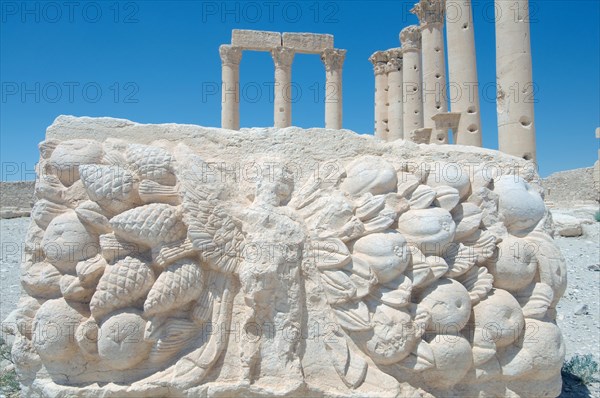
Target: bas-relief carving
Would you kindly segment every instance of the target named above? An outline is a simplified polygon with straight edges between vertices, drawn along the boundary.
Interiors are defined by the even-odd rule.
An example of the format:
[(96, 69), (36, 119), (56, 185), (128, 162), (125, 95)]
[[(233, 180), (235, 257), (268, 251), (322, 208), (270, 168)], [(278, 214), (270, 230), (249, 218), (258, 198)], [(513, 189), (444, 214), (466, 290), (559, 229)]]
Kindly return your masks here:
[[(20, 330), (12, 353), (25, 386), (38, 379), (75, 392), (110, 383), (121, 384), (119, 392), (184, 391), (213, 383), (230, 384), (230, 393), (242, 391), (278, 395), (294, 391), (363, 396), (415, 391), (436, 395), (444, 392), (530, 395), (543, 390), (555, 394), (564, 352), (561, 334), (554, 322), (555, 307), (566, 287), (565, 261), (545, 229), (547, 212), (540, 194), (518, 175), (503, 175), (485, 179), (480, 171), (470, 176), (464, 169), (440, 175), (433, 166), (413, 173), (382, 157), (365, 154), (319, 178), (297, 181), (274, 161), (272, 171), (255, 180), (251, 191), (234, 181), (221, 182), (192, 147), (182, 144), (170, 147), (135, 144), (112, 138), (102, 143), (91, 140), (43, 141), (36, 194), (39, 199), (32, 213), (22, 279), (26, 294), (16, 312)], [(321, 339), (307, 338), (307, 327), (318, 318)], [(311, 376), (315, 368), (338, 376), (338, 382)]]

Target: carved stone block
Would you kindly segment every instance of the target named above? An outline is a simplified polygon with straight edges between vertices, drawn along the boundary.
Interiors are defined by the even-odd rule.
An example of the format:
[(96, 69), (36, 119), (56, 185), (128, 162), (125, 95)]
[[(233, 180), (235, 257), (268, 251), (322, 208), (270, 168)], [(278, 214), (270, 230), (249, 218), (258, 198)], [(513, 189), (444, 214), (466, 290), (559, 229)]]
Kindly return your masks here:
[(240, 30), (234, 29), (232, 32), (232, 38), (231, 45), (234, 47), (238, 47), (244, 50), (269, 51), (275, 48), (282, 46), (282, 35), (278, 32), (247, 30)]
[(351, 396), (355, 397), (458, 396), (558, 396), (565, 346), (555, 320), (555, 308), (566, 287), (565, 261), (548, 233), (549, 220), (535, 172), (526, 161), (490, 150), (457, 146), (450, 149), (401, 141), (386, 143), (345, 130), (287, 128), (234, 131), (186, 125), (144, 125), (118, 119), (60, 117), (49, 127), (40, 160), (36, 192), (39, 199), (29, 231), (22, 280), (26, 294), (13, 317), (19, 326), (12, 354), (26, 396)]
[(333, 35), (325, 34), (303, 33), (286, 33), (288, 32), (282, 34), (283, 46), (290, 48), (299, 53), (319, 54), (326, 49), (333, 49), (334, 45), (334, 39)]

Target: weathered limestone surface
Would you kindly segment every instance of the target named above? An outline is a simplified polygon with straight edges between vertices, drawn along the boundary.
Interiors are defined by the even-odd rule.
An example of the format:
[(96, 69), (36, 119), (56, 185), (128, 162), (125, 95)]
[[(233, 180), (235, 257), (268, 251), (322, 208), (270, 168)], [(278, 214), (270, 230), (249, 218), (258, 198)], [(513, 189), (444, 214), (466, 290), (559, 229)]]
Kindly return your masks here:
[(388, 89), (388, 129), (387, 140), (392, 141), (404, 138), (403, 105), (403, 61), (402, 50), (398, 48), (388, 50), (388, 62), (386, 66)]
[(461, 112), (461, 118), (458, 128), (454, 131), (454, 142), (461, 145), (471, 145), (481, 147), (482, 143), (479, 95), (474, 34), (471, 0), (446, 0), (446, 24), (448, 55), (448, 72), (450, 84), (450, 92), (455, 94), (450, 96), (452, 112)]
[(376, 51), (368, 60), (373, 64), (375, 79), (375, 102), (374, 106), (375, 112), (375, 117), (374, 136), (382, 140), (387, 140), (388, 128), (388, 87), (387, 66), (389, 58), (387, 51)]
[(403, 29), (400, 34), (400, 40), (403, 53), (403, 109), (404, 137), (410, 140), (412, 130), (420, 129), (424, 127), (422, 91), (421, 34), (418, 26), (412, 25)]
[[(410, 12), (418, 16), (420, 23), (422, 50), (422, 87), (424, 128), (436, 128), (435, 122), (431, 119), (438, 113), (448, 112), (446, 84), (446, 60), (444, 48), (444, 36), (445, 0), (420, 0)], [(438, 131), (431, 136), (430, 142), (434, 144), (448, 144), (448, 131)]]
[(2, 181), (0, 184), (0, 218), (16, 218), (29, 216), (35, 199), (33, 194), (35, 181), (26, 181), (8, 182)]
[(545, 189), (545, 199), (551, 202), (564, 207), (571, 206), (576, 203), (592, 203), (600, 201), (600, 191), (595, 184), (594, 174), (595, 170), (594, 167), (569, 170), (554, 173), (543, 179), (542, 183)]
[(292, 101), (291, 103), (292, 94), (291, 77), (292, 73), (291, 66), (296, 52), (286, 47), (279, 47), (272, 50), (271, 54), (274, 61), (275, 69), (274, 102), (274, 126), (281, 128), (290, 126), (292, 122)]
[(342, 70), (346, 54), (346, 50), (334, 49), (324, 49), (321, 55), (321, 59), (325, 66), (326, 73), (325, 96), (325, 128), (330, 129), (341, 129), (343, 117), (343, 101)]
[(532, 66), (529, 18), (530, 13), (528, 0), (517, 0), (511, 3), (501, 0), (495, 0), (496, 63), (497, 85), (498, 140), (500, 151), (516, 156), (535, 161), (536, 153), (534, 113), (534, 84), (532, 74)]
[(282, 35), (278, 32), (247, 30), (240, 30), (234, 29), (232, 32), (232, 36), (231, 45), (235, 47), (239, 47), (246, 50), (265, 51), (269, 51), (277, 47), (282, 47)]
[(329, 34), (301, 33), (290, 33), (286, 32), (282, 34), (283, 46), (290, 48), (299, 53), (318, 54), (327, 49), (333, 49), (334, 45), (334, 36)]
[(222, 45), (219, 49), (222, 65), (222, 113), (221, 124), (222, 128), (237, 130), (240, 124), (239, 115), (240, 94), (239, 81), (239, 66), (242, 55), (241, 49), (227, 45)]
[(464, 146), (430, 146), (401, 141), (386, 143), (345, 130), (303, 129), (244, 129), (237, 131), (177, 124), (143, 125), (120, 119), (60, 117), (48, 129), (41, 150), (35, 205), (27, 242), (22, 281), (26, 294), (13, 318), (20, 324), (12, 354), (26, 394), (56, 397), (127, 396), (329, 396), (333, 397), (556, 396), (560, 391), (564, 344), (555, 320), (555, 308), (566, 286), (565, 262), (548, 233), (550, 222), (536, 174), (529, 162), (494, 151)]
[(560, 235), (566, 237), (575, 237), (583, 235), (583, 229), (581, 223), (579, 219), (573, 216), (556, 212), (553, 212), (553, 220), (556, 232)]

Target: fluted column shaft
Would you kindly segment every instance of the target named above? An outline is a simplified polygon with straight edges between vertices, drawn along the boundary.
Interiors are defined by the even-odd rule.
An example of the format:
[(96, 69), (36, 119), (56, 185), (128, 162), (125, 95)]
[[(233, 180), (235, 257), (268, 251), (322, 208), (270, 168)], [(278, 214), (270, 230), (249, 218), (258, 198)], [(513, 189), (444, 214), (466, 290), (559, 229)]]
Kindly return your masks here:
[(291, 67), (295, 53), (294, 50), (283, 47), (279, 47), (271, 51), (275, 66), (274, 104), (274, 126), (279, 128), (290, 127), (292, 122), (291, 85)]
[(450, 96), (452, 112), (460, 112), (461, 116), (458, 128), (454, 133), (454, 143), (461, 145), (482, 146), (482, 140), (479, 96), (473, 21), (472, 15), (471, 0), (446, 0), (446, 24), (448, 55), (448, 66), (449, 80), (454, 87), (451, 91), (457, 90), (457, 95)]
[(527, 159), (536, 160), (536, 144), (535, 137), (532, 65), (528, 0), (517, 0), (509, 2), (499, 0), (495, 0), (496, 18), (495, 16), (496, 44), (497, 102), (499, 151)]
[(336, 49), (327, 49), (322, 52), (321, 59), (325, 66), (326, 74), (325, 97), (325, 128), (332, 129), (342, 129), (343, 110), (342, 87), (342, 69), (346, 54), (346, 50)]
[(387, 141), (392, 141), (404, 138), (403, 129), (403, 99), (402, 54), (400, 49), (392, 49), (388, 51), (388, 62), (386, 67), (388, 88), (388, 130)]
[(402, 45), (403, 63), (402, 73), (403, 77), (403, 132), (405, 139), (410, 139), (410, 133), (414, 130), (424, 128), (423, 107), (421, 87), (422, 78), (421, 71), (421, 34), (417, 26), (412, 25), (401, 30), (400, 39)]
[[(445, 13), (445, 0), (422, 0), (410, 11), (418, 16), (420, 23), (422, 46), (422, 61), (423, 95), (424, 107), (423, 111), (424, 127), (429, 128), (435, 128), (435, 123), (432, 118), (435, 114), (448, 112), (446, 82), (444, 40), (443, 26)], [(431, 143), (444, 144), (448, 143), (447, 131), (442, 130), (431, 136)]]
[(221, 127), (227, 129), (238, 130), (240, 126), (239, 117), (239, 105), (240, 101), (239, 86), (239, 65), (241, 60), (242, 52), (240, 48), (233, 47), (229, 45), (222, 45), (219, 49), (222, 65), (222, 97), (221, 120)]

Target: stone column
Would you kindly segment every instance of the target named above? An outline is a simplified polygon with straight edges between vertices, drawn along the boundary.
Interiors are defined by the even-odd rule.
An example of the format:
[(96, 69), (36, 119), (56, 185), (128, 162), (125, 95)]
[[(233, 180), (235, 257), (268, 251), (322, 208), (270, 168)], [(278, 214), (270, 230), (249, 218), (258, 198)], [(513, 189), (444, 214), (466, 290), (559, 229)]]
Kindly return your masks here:
[(227, 129), (238, 130), (240, 126), (239, 119), (239, 104), (240, 100), (239, 87), (239, 65), (241, 60), (242, 52), (240, 48), (229, 46), (231, 45), (220, 45), (219, 50), (222, 63), (222, 98), (221, 121), (221, 127)]
[(402, 68), (403, 62), (401, 48), (397, 48), (388, 50), (388, 62), (386, 68), (387, 72), (388, 90), (388, 132), (387, 141), (392, 141), (404, 138), (403, 129), (403, 87)]
[[(445, 12), (445, 0), (420, 0), (411, 11), (419, 18), (420, 23), (422, 46), (422, 61), (423, 97), (424, 107), (423, 111), (424, 127), (429, 128), (436, 128), (432, 117), (438, 113), (444, 113), (448, 111), (447, 102), (445, 62), (444, 39), (443, 27)], [(448, 143), (447, 131), (446, 134), (441, 134), (432, 135), (431, 143), (444, 144)]]
[(414, 24), (403, 29), (400, 34), (400, 41), (402, 46), (403, 62), (403, 123), (404, 125), (403, 132), (405, 139), (409, 139), (413, 130), (424, 128), (422, 95), (421, 88), (422, 77), (421, 76), (421, 34), (419, 28)]
[(343, 106), (342, 91), (342, 69), (346, 54), (346, 50), (336, 49), (325, 49), (321, 55), (321, 59), (325, 66), (326, 74), (325, 97), (325, 128), (332, 129), (342, 129)]
[(376, 51), (368, 60), (373, 64), (375, 77), (375, 137), (379, 138), (383, 140), (387, 140), (388, 121), (387, 108), (387, 94), (388, 86), (386, 70), (388, 56), (385, 51)]
[(450, 98), (452, 112), (460, 112), (461, 115), (458, 128), (454, 131), (454, 143), (461, 145), (482, 146), (480, 110), (473, 21), (472, 16), (471, 0), (446, 0), (446, 24), (448, 55), (448, 72), (451, 85), (450, 91), (458, 90), (457, 96)]
[(532, 65), (530, 41), (529, 11), (528, 0), (521, 0), (509, 1), (495, 0), (496, 62), (497, 88), (498, 138), (500, 151), (526, 159), (536, 160), (536, 153), (534, 115)]
[(291, 126), (292, 117), (291, 116), (291, 88), (291, 66), (295, 54), (294, 50), (283, 47), (279, 47), (271, 51), (275, 66), (274, 105), (274, 126), (280, 128)]

